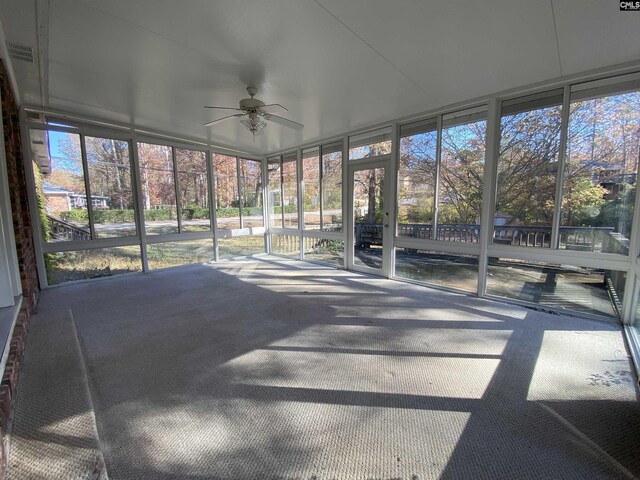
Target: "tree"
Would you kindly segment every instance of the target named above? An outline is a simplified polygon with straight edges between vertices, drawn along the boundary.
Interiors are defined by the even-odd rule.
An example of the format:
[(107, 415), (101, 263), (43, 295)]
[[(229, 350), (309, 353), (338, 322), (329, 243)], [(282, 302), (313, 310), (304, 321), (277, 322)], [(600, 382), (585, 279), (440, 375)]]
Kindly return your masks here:
[(556, 186), (557, 162), (560, 139), (561, 107), (550, 107), (504, 116), (501, 122), (501, 137), (499, 154), (496, 211), (511, 215), (518, 223), (526, 225), (551, 225), (553, 216)]
[(51, 173), (46, 176), (46, 183), (48, 183), (65, 189), (72, 192), (84, 192), (85, 187), (84, 184), (84, 179), (83, 175), (73, 171), (57, 169), (54, 169)]
[(176, 169), (178, 174), (179, 200), (183, 211), (188, 208), (195, 209), (199, 208), (204, 209), (208, 209), (208, 189), (206, 161), (206, 156), (204, 152), (184, 149), (176, 149)]
[(242, 202), (243, 207), (253, 208), (262, 206), (262, 176), (261, 163), (259, 162), (247, 159), (240, 159), (240, 174), (241, 184), (240, 186)]
[[(85, 142), (89, 182), (92, 196), (108, 196), (108, 207), (119, 209), (133, 209), (133, 203), (128, 142), (105, 138), (85, 137)], [(84, 191), (84, 177), (82, 170), (81, 149), (79, 139), (76, 135), (66, 135), (60, 139), (60, 144), (58, 149), (63, 155), (64, 160), (63, 165), (70, 165), (74, 173), (63, 172), (59, 176), (66, 175), (67, 181), (75, 186), (74, 191)]]
[(331, 209), (341, 209), (342, 205), (342, 152), (323, 153), (321, 160), (322, 176), (322, 204), (325, 211)]
[[(57, 149), (60, 155), (51, 155), (51, 172), (43, 177), (44, 182), (63, 188), (72, 192), (84, 194), (85, 188), (79, 136), (74, 134), (56, 134), (58, 144)], [(56, 150), (53, 145), (49, 145), (49, 150)], [(51, 142), (52, 138), (50, 135), (49, 139)]]
[[(563, 210), (562, 221), (563, 225), (613, 227), (616, 231), (628, 236), (630, 232), (635, 194), (636, 175), (640, 156), (640, 92), (634, 92), (606, 97), (589, 98), (573, 102), (571, 108), (568, 135), (564, 189), (568, 198), (563, 200)], [(590, 182), (589, 192), (575, 191), (581, 187), (586, 190)]]
[(435, 130), (402, 137), (400, 141), (400, 160), (398, 198), (399, 223), (417, 223), (428, 224), (433, 223), (436, 168), (436, 149), (437, 133)]
[(213, 157), (213, 168), (215, 177), (216, 197), (216, 204), (218, 209), (223, 208), (239, 208), (238, 182), (237, 161), (236, 157), (216, 154)]
[(600, 207), (605, 204), (604, 195), (607, 190), (599, 185), (595, 185), (590, 181), (588, 177), (576, 175), (568, 178), (564, 185), (562, 201), (562, 224), (573, 226), (594, 226), (594, 219), (600, 212)]
[(478, 121), (449, 127), (442, 130), (442, 149), (440, 169), (439, 223), (474, 224), (479, 222), (482, 204), (482, 193), (485, 147), (486, 121)]
[(174, 176), (172, 150), (169, 146), (140, 143), (138, 145), (138, 156), (140, 167), (141, 182), (144, 208), (148, 210), (152, 208), (161, 208), (175, 211), (176, 203), (175, 181)]
[(104, 196), (108, 198), (108, 209), (133, 209), (133, 194), (131, 186), (131, 177), (129, 151), (129, 142), (93, 137), (85, 137), (87, 157), (87, 163), (92, 196)]

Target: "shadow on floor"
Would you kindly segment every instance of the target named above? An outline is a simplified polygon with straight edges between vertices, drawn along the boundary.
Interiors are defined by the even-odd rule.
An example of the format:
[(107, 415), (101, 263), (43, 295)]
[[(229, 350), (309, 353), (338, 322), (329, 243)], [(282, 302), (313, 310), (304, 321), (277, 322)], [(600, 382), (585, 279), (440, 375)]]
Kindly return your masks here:
[(619, 326), (547, 313), (291, 261), (269, 260), (188, 267), (181, 269), (43, 291), (39, 315), (45, 317), (65, 307), (73, 309), (88, 367), (100, 435), (111, 478), (197, 479), (268, 478), (419, 478), (623, 478), (640, 473), (636, 436), (640, 422), (637, 393)]

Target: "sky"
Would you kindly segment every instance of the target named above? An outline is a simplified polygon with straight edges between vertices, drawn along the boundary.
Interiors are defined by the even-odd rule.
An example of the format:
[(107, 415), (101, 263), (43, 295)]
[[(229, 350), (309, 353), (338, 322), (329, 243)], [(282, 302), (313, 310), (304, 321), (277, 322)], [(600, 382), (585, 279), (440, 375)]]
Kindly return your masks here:
[(62, 156), (63, 154), (59, 149), (59, 140), (65, 137), (70, 134), (63, 132), (59, 132), (50, 130), (48, 131), (49, 141), (49, 146), (50, 156), (55, 157)]

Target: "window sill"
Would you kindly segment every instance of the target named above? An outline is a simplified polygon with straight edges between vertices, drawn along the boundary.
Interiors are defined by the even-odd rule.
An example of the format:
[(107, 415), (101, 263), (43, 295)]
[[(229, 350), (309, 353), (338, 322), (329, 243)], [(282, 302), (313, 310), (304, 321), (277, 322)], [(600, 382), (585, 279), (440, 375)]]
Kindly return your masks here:
[(11, 340), (13, 332), (22, 304), (22, 296), (15, 296), (15, 306), (0, 308), (0, 344), (2, 347), (2, 353), (0, 363), (0, 372), (4, 372), (4, 371), (9, 353)]

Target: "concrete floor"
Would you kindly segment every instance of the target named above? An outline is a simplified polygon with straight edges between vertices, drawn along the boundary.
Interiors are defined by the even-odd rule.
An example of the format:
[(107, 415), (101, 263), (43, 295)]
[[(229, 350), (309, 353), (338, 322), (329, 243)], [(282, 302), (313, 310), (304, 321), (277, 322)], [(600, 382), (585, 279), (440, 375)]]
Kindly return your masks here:
[(215, 265), (200, 265), (61, 287), (43, 291), (36, 323), (57, 320), (71, 307), (85, 360), (106, 466), (110, 479), (398, 479), (633, 478), (640, 475), (638, 390), (620, 327), (612, 324), (550, 314), (471, 297), (302, 263), (269, 258)]

